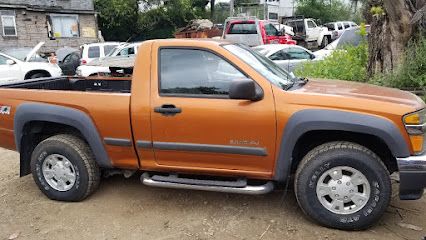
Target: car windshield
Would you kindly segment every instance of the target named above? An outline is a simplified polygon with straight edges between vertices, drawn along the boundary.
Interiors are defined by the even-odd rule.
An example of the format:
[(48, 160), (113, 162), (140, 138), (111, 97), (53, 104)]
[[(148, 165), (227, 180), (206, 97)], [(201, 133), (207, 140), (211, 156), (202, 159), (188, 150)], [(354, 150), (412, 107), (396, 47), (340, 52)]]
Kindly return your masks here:
[(113, 56), (114, 53), (118, 51), (117, 50), (121, 49), (121, 46), (120, 45), (113, 48), (113, 49), (108, 52), (109, 53), (104, 56), (108, 57)]
[(246, 46), (237, 44), (229, 44), (222, 46), (227, 50), (242, 60), (252, 67), (263, 76), (273, 84), (283, 89), (287, 89), (292, 86), (295, 80), (294, 75), (290, 74), (278, 66), (270, 60), (264, 56)]
[(349, 45), (353, 46), (357, 46), (362, 42), (363, 38), (360, 33), (360, 29), (350, 29), (345, 31), (344, 32), (340, 38), (331, 43), (325, 47), (325, 49), (330, 50), (340, 49), (344, 49), (345, 46)]
[[(29, 54), (32, 49), (33, 48), (10, 48), (8, 49), (4, 49), (0, 51), (3, 52), (3, 53), (19, 60), (24, 61), (25, 61), (26, 56)], [(41, 57), (40, 55), (36, 54), (32, 56), (32, 58), (28, 61), (35, 62), (44, 62), (49, 61), (46, 59)]]

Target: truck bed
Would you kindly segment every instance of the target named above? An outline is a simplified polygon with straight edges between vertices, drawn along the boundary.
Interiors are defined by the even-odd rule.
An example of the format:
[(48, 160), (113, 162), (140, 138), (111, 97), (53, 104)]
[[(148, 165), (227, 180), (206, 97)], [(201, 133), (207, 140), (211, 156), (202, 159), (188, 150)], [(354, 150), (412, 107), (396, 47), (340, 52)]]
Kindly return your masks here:
[(31, 80), (27, 80), (17, 83), (9, 84), (5, 85), (1, 85), (0, 88), (7, 88), (30, 89), (56, 90), (73, 91), (90, 91), (103, 92), (126, 93), (130, 93), (131, 87), (131, 82), (130, 78), (104, 77), (81, 78), (75, 77), (58, 77), (56, 78), (43, 78)]

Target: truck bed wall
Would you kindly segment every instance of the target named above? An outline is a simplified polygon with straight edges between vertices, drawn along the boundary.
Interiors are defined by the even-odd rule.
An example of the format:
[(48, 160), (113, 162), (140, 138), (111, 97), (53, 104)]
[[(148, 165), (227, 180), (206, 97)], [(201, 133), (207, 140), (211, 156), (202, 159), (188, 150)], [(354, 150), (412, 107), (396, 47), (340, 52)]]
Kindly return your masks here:
[[(85, 113), (91, 118), (99, 133), (102, 139), (107, 138), (132, 139), (132, 137), (129, 108), (130, 104), (130, 93), (119, 93), (86, 91), (60, 90), (47, 90), (43, 89), (37, 90), (32, 89), (14, 88), (18, 86), (13, 86), (10, 88), (0, 88), (0, 106), (11, 106), (10, 114), (2, 115), (0, 119), (0, 146), (13, 150), (16, 149), (14, 138), (14, 118), (15, 112), (19, 105), (23, 103), (43, 103), (67, 107), (79, 110)], [(138, 160), (133, 148), (107, 145), (104, 144), (113, 166), (124, 168), (138, 169)], [(48, 83), (49, 87), (64, 88), (68, 86), (65, 80), (58, 80), (53, 83)], [(42, 86), (47, 87), (43, 83), (37, 86)], [(26, 86), (29, 87), (35, 87), (36, 85)]]

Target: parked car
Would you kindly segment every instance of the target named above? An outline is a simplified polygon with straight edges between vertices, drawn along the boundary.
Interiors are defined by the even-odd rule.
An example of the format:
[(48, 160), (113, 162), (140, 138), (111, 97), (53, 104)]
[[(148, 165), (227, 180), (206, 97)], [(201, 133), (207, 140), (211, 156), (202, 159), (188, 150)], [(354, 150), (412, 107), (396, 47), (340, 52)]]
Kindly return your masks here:
[(245, 44), (249, 46), (256, 46), (266, 44), (296, 44), (297, 42), (293, 40), (290, 35), (281, 32), (276, 29), (273, 23), (265, 20), (260, 20), (256, 18), (242, 17), (234, 17), (232, 18), (228, 18), (225, 23), (225, 29), (222, 38), (231, 41), (235, 43), (240, 43)]
[(117, 46), (113, 49), (110, 52), (107, 56), (94, 60), (88, 64), (77, 67), (76, 73), (78, 76), (82, 76), (86, 77), (96, 75), (100, 73), (110, 73), (110, 69), (109, 67), (110, 63), (114, 63), (123, 59), (124, 58), (134, 56), (138, 52), (138, 48), (142, 42), (134, 42), (136, 43), (122, 44)]
[(306, 61), (315, 60), (315, 55), (311, 51), (307, 49), (297, 45), (285, 45), (273, 44), (269, 45), (263, 45), (252, 48), (265, 56), (271, 60), (283, 69), (288, 72), (292, 72), (298, 65)]
[(297, 41), (299, 45), (301, 45), (309, 49), (318, 48), (323, 48), (331, 42), (331, 32), (325, 27), (318, 26), (315, 21), (311, 18), (305, 18), (302, 16), (295, 16), (293, 17), (286, 17), (282, 18), (283, 23), (292, 27), (295, 34), (296, 35), (292, 38)]
[(60, 68), (57, 64), (49, 63), (47, 58), (43, 58), (37, 53), (39, 49), (43, 46), (44, 42), (41, 42), (33, 48), (9, 48), (0, 50), (0, 84), (7, 84), (22, 81), (28, 79), (33, 79), (45, 77), (58, 77), (62, 75), (62, 72)]
[(121, 44), (120, 42), (104, 42), (100, 43), (95, 43), (85, 44), (81, 46), (80, 45), (81, 59), (81, 65), (84, 65), (90, 62), (95, 59), (99, 58), (104, 57), (113, 49), (117, 46)]
[(354, 82), (331, 80), (310, 80), (294, 78), (261, 55), (244, 45), (221, 41), (172, 39), (146, 41), (139, 47), (133, 79), (72, 79), (61, 77), (0, 87), (0, 147), (18, 151), (20, 155), (20, 176), (32, 173), (38, 187), (50, 199), (65, 201), (81, 201), (96, 191), (101, 179), (101, 173), (120, 172), (126, 175), (142, 171), (141, 182), (149, 186), (248, 194), (265, 194), (284, 187), (294, 177), (294, 189), (299, 205), (309, 217), (324, 226), (347, 230), (364, 229), (376, 224), (386, 211), (393, 195), (390, 174), (399, 171), (399, 197), (405, 201), (422, 198), (426, 184), (426, 148), (425, 144), (426, 105), (419, 97), (404, 91)]
[(314, 54), (318, 60), (321, 60), (331, 55), (334, 51), (339, 50), (343, 50), (345, 46), (357, 46), (364, 40), (366, 40), (366, 37), (361, 36), (359, 27), (356, 27), (345, 30), (343, 33), (339, 38), (328, 45), (323, 49), (314, 52)]
[(72, 76), (76, 74), (76, 70), (80, 64), (80, 53), (79, 51), (75, 51), (66, 55), (62, 60), (57, 60), (59, 61), (58, 64), (60, 68), (61, 68), (64, 75)]
[(324, 24), (324, 26), (328, 28), (328, 29), (331, 33), (331, 40), (333, 41), (340, 37), (345, 30), (351, 28), (355, 28), (359, 26), (356, 23), (348, 21), (344, 22), (340, 21), (338, 22), (332, 22)]

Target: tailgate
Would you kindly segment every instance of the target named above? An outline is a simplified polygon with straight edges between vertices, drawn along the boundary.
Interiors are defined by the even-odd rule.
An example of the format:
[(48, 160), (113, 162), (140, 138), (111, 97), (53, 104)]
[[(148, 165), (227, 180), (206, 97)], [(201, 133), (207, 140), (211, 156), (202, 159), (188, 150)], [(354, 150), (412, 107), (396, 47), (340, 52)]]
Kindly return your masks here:
[(226, 36), (225, 34), (225, 39), (237, 43), (245, 44), (252, 47), (253, 46), (263, 45), (262, 44), (262, 43), (260, 35), (256, 34), (227, 34)]

